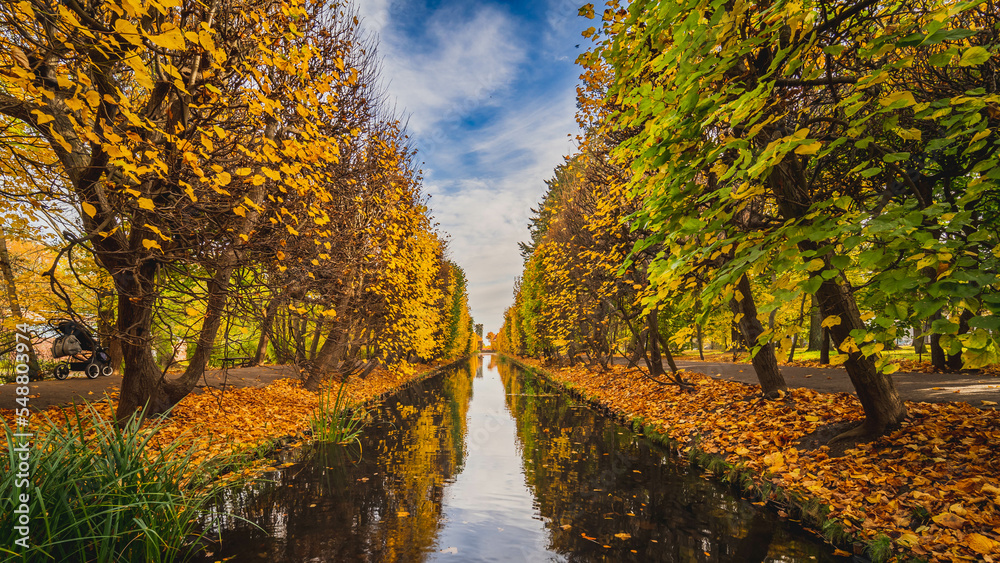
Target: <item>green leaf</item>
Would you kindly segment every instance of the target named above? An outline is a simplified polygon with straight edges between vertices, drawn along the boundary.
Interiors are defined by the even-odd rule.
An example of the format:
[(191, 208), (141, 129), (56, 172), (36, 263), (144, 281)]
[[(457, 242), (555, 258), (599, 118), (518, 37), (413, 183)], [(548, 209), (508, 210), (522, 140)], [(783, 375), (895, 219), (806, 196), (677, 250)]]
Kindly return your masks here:
[(976, 35), (977, 31), (958, 28), (959, 29), (943, 30), (939, 30), (924, 39), (921, 45), (931, 45), (940, 43), (944, 41), (955, 41)]
[(1000, 316), (994, 316), (978, 316), (969, 320), (969, 326), (973, 328), (978, 328), (986, 330), (991, 330), (995, 331), (1000, 330)]
[(939, 334), (957, 334), (960, 328), (958, 324), (954, 323), (947, 319), (937, 319), (933, 321), (931, 326), (932, 332)]
[(980, 46), (975, 46), (968, 49), (963, 53), (958, 66), (964, 67), (969, 66), (977, 66), (982, 64), (990, 58), (990, 53), (984, 48)]
[(947, 50), (935, 53), (929, 57), (929, 62), (934, 66), (941, 67), (945, 67), (951, 64), (952, 59), (956, 56), (957, 50), (953, 48)]

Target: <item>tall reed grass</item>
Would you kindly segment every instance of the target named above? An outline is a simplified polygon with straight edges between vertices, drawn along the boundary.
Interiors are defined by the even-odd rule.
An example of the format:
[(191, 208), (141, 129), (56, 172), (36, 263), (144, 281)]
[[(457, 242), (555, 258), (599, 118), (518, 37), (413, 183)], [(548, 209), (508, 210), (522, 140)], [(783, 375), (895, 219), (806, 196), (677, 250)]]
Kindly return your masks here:
[[(196, 462), (194, 455), (199, 445), (193, 441), (177, 440), (159, 453), (147, 453), (147, 447), (155, 434), (155, 429), (143, 429), (141, 419), (137, 414), (120, 427), (89, 405), (70, 414), (74, 422), (59, 425), (48, 419), (47, 429), (31, 447), (31, 482), (29, 491), (15, 489), (17, 458), (14, 448), (19, 442), (4, 423), (7, 449), (0, 478), (0, 500), (6, 507), (0, 514), (0, 554), (8, 561), (99, 562), (163, 562), (185, 560), (195, 553), (199, 537), (197, 516), (220, 484), (206, 480), (206, 462)], [(18, 537), (10, 504), (19, 492), (30, 493), (30, 547), (25, 551), (14, 543)]]
[(365, 412), (349, 408), (345, 394), (346, 380), (339, 387), (336, 397), (332, 397), (332, 389), (328, 388), (320, 393), (319, 403), (310, 420), (314, 439), (321, 442), (344, 443), (356, 441), (363, 430), (367, 417)]

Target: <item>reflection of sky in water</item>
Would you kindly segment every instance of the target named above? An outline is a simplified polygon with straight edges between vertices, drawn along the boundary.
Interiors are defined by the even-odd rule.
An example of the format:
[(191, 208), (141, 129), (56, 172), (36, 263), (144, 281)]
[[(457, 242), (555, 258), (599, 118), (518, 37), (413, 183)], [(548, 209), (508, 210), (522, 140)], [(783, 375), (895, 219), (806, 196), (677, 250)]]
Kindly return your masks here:
[(515, 422), (507, 410), (504, 386), (496, 370), (484, 367), (484, 377), (474, 379), (472, 396), (467, 415), (466, 458), (461, 473), (445, 488), (443, 500), (443, 528), (439, 533), (437, 543), (438, 553), (432, 553), (430, 559), (446, 561), (540, 561), (563, 560), (559, 555), (546, 550), (548, 535), (535, 504), (532, 491), (526, 486), (517, 439)]

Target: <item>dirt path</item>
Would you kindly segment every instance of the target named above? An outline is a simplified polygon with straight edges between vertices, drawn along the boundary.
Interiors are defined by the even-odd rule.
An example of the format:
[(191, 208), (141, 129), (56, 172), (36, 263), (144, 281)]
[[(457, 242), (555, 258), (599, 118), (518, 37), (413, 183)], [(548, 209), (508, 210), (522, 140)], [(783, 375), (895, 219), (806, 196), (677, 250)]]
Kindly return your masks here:
[[(75, 373), (65, 380), (61, 381), (51, 379), (39, 382), (35, 382), (30, 385), (30, 406), (35, 409), (43, 409), (58, 405), (69, 405), (76, 402), (101, 400), (107, 394), (117, 395), (121, 387), (122, 377), (118, 374), (108, 377), (101, 377), (91, 380), (81, 374)], [(278, 379), (298, 377), (294, 366), (258, 366), (247, 368), (232, 368), (225, 370), (211, 370), (207, 372), (194, 392), (203, 392), (206, 388), (210, 389), (221, 390), (227, 387), (263, 387)], [(0, 385), (0, 409), (12, 409), (19, 405), (15, 402), (14, 384)]]
[[(899, 372), (891, 375), (901, 397), (908, 401), (937, 402), (966, 402), (979, 407), (995, 407), (995, 405), (983, 405), (982, 400), (1000, 403), (1000, 377), (960, 373), (905, 373)], [(841, 392), (854, 393), (853, 387), (845, 370), (841, 367), (815, 368), (792, 366), (781, 366), (780, 370), (790, 388), (804, 387), (824, 392)], [(748, 364), (679, 359), (676, 363), (679, 368), (708, 375), (716, 378), (739, 381), (750, 384), (757, 384), (758, 380), (752, 366)]]

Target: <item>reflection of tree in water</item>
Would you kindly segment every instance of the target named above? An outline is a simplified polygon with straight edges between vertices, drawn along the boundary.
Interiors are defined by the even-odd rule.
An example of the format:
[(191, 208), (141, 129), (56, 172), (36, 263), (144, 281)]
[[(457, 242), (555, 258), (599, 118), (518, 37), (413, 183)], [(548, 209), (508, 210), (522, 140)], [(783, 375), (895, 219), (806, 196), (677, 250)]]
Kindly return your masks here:
[(665, 452), (589, 409), (580, 406), (539, 380), (501, 359), (498, 368), (507, 393), (507, 404), (516, 421), (526, 479), (534, 492), (541, 515), (546, 518), (550, 533), (550, 549), (566, 555), (572, 560), (701, 561), (763, 561), (780, 552), (782, 561), (815, 561), (832, 560), (821, 547), (789, 537), (772, 516), (754, 508), (716, 484), (701, 478), (686, 466), (668, 458)]
[(222, 510), (239, 515), (250, 522), (221, 517), (214, 521), (223, 529), (224, 542), (208, 560), (214, 561), (237, 554), (237, 560), (300, 561), (316, 558), (321, 561), (416, 561), (432, 546), (441, 524), (443, 487), (461, 470), (467, 410), (471, 398), (472, 376), (482, 368), (476, 360), (452, 373), (406, 389), (373, 414), (378, 421), (366, 428), (359, 447), (318, 445), (310, 461), (281, 470), (270, 483), (261, 483), (230, 493), (222, 502)]

